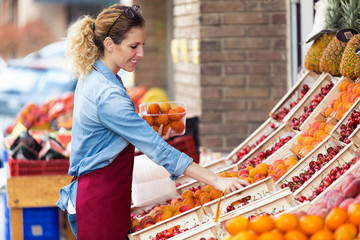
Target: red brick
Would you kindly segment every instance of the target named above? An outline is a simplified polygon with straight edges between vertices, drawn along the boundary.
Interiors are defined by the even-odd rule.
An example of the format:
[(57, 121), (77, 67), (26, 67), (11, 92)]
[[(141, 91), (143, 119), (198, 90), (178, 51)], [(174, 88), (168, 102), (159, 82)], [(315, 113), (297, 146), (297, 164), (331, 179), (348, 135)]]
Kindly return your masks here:
[(261, 100), (253, 101), (249, 101), (249, 110), (251, 110), (260, 111), (258, 110), (266, 111), (270, 112), (273, 107), (278, 103), (278, 100), (274, 100), (269, 99), (265, 100)]
[(224, 113), (225, 117), (225, 120), (228, 122), (240, 122), (259, 121), (264, 121), (267, 119), (268, 115), (268, 111), (258, 112), (251, 111), (249, 112), (242, 112), (235, 111), (231, 112), (226, 112)]
[(282, 87), (286, 86), (287, 80), (286, 76), (273, 76), (275, 77), (267, 76), (249, 76), (248, 79), (248, 86), (251, 87), (274, 87), (272, 86)]
[(273, 69), (275, 70), (272, 70), (276, 73), (287, 73), (287, 66), (285, 61), (283, 64), (274, 64)]
[(217, 88), (203, 87), (202, 86), (201, 92), (201, 96), (206, 102), (206, 99), (217, 99), (221, 98), (221, 89)]
[(282, 11), (286, 11), (287, 0), (255, 0), (257, 1), (251, 0), (253, 1), (247, 1), (246, 4), (246, 10), (249, 11), (259, 11), (263, 12), (278, 11), (276, 12)]
[(228, 74), (266, 74), (270, 73), (270, 65), (268, 64), (252, 64), (250, 65), (247, 63), (243, 64), (229, 64), (225, 66), (225, 73)]
[(203, 65), (205, 64), (201, 65), (201, 74), (205, 74), (220, 75), (221, 73), (221, 66), (217, 65)]
[(275, 99), (280, 99), (284, 97), (287, 91), (287, 89), (281, 88), (272, 88), (271, 90), (272, 94), (272, 98)]
[(237, 147), (245, 140), (246, 140), (247, 136), (227, 136), (226, 139), (226, 146), (227, 148), (225, 149), (230, 149), (226, 152), (230, 152), (229, 153)]
[(201, 76), (201, 83), (202, 85), (211, 86), (244, 86), (246, 81), (246, 76), (232, 77), (227, 77), (229, 76), (224, 77), (218, 76), (211, 76), (205, 75), (207, 76)]
[(247, 102), (245, 101), (235, 100), (237, 101), (208, 101), (206, 100), (202, 102), (202, 109), (205, 111), (212, 111), (210, 110), (225, 112), (223, 111), (232, 110), (245, 110), (247, 106)]
[(222, 118), (222, 113), (218, 111), (208, 110), (210, 111), (202, 111), (201, 120), (201, 122), (206, 123), (220, 122)]
[(216, 134), (242, 134), (246, 133), (246, 127), (241, 123), (232, 123), (216, 124), (212, 123), (208, 124), (201, 123), (199, 127), (201, 134), (205, 133), (209, 135)]
[(270, 95), (270, 90), (266, 88), (245, 88), (234, 87), (230, 88), (225, 88), (223, 89), (223, 93), (224, 97), (229, 98), (236, 98), (234, 97), (243, 98), (268, 98)]
[(210, 14), (206, 15), (202, 15), (200, 18), (200, 22), (203, 26), (210, 25), (219, 26), (220, 24), (220, 16), (218, 14), (214, 15), (209, 15)]
[(223, 23), (226, 24), (230, 25), (233, 24), (268, 24), (269, 22), (269, 17), (267, 14), (261, 13), (239, 13), (235, 14), (230, 14), (223, 16)]
[(245, 29), (238, 26), (234, 27), (223, 27), (219, 28), (209, 27), (205, 27), (201, 28), (200, 33), (201, 37), (204, 38), (216, 38), (235, 37), (240, 37), (245, 35)]
[(202, 146), (205, 146), (212, 149), (217, 149), (214, 147), (222, 147), (222, 141), (223, 143), (222, 136), (210, 136), (206, 135), (202, 136), (201, 134), (200, 141)]
[(284, 14), (275, 14), (273, 15), (272, 16), (272, 23), (275, 24), (286, 24), (286, 15)]
[(261, 38), (250, 38), (242, 39), (239, 38), (235, 39), (225, 39), (224, 42), (224, 48), (227, 49), (268, 49), (270, 45), (270, 41), (269, 39)]
[(243, 11), (244, 9), (244, 3), (237, 1), (236, 2), (232, 1), (219, 1), (215, 2), (201, 2), (200, 5), (200, 9), (201, 13), (208, 13), (212, 12), (216, 13), (225, 12), (236, 12)]
[(286, 53), (282, 52), (275, 52), (263, 51), (260, 51), (256, 52), (249, 52), (248, 55), (248, 60), (251, 61), (257, 62), (258, 61), (286, 61)]
[(220, 41), (218, 40), (201, 40), (200, 43), (200, 49), (201, 51), (206, 50), (219, 50), (221, 45)]
[(262, 37), (281, 36), (286, 36), (286, 28), (277, 26), (276, 27), (268, 26), (256, 26), (252, 27), (248, 27), (248, 35), (253, 37), (254, 36)]
[(202, 63), (213, 62), (235, 62), (244, 61), (245, 59), (245, 53), (241, 52), (235, 52), (231, 51), (233, 52), (205, 52), (201, 53), (200, 58)]
[(276, 49), (283, 49), (285, 52), (286, 48), (286, 41), (288, 40), (284, 39), (274, 39), (272, 43), (273, 48)]

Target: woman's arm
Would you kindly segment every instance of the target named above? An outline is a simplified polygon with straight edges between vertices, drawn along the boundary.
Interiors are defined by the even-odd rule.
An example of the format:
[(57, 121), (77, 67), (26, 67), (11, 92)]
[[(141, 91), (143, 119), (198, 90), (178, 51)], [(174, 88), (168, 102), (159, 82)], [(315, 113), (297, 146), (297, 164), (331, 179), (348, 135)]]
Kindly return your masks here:
[(207, 169), (202, 167), (194, 162), (185, 170), (184, 175), (190, 177), (199, 181), (210, 185), (221, 191), (227, 190), (227, 193), (235, 191), (244, 187), (245, 186), (249, 185), (249, 183), (245, 180), (234, 177), (230, 178), (225, 177), (221, 177), (219, 176)]

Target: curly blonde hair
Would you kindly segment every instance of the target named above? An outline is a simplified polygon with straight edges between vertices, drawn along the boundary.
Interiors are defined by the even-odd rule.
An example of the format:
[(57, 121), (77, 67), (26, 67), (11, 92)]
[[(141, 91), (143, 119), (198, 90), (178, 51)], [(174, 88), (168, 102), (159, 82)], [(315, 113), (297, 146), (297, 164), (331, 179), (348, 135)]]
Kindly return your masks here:
[[(92, 70), (92, 66), (98, 58), (104, 54), (104, 47), (103, 42), (106, 37), (111, 37), (115, 44), (119, 44), (126, 38), (129, 31), (134, 27), (143, 28), (145, 24), (145, 21), (139, 13), (132, 10), (132, 7), (124, 6), (119, 4), (115, 4), (105, 9), (97, 16), (96, 21), (87, 15), (82, 16), (68, 28), (66, 39), (66, 43), (67, 47), (66, 52), (66, 56), (69, 63), (75, 76), (80, 79), (84, 79), (87, 74)], [(127, 17), (124, 11), (132, 11), (133, 13), (132, 17)]]

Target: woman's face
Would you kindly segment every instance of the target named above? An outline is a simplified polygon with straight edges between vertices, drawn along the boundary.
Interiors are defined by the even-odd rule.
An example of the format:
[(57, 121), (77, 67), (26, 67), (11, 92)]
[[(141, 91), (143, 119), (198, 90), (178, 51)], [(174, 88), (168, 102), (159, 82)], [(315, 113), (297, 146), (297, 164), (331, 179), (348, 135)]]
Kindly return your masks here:
[(115, 45), (114, 51), (111, 55), (113, 63), (115, 68), (118, 68), (117, 73), (121, 69), (130, 72), (134, 71), (135, 67), (139, 60), (144, 57), (144, 44), (146, 39), (146, 35), (145, 28), (133, 28), (128, 34), (128, 36), (119, 44)]

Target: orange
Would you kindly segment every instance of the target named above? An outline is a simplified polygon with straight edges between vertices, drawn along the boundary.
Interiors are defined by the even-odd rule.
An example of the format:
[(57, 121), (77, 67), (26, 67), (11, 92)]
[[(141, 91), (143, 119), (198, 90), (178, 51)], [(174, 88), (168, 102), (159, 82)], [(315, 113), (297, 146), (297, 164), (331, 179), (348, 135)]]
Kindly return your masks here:
[(350, 83), (346, 81), (342, 81), (344, 82), (339, 83), (338, 88), (340, 92), (345, 91), (347, 91), (348, 86)]
[(161, 208), (163, 212), (166, 211), (170, 211), (174, 213), (175, 211), (173, 206), (167, 205), (163, 205), (165, 206), (161, 206), (163, 207)]
[(285, 235), (285, 240), (308, 240), (308, 238), (302, 231), (298, 230), (292, 230), (288, 232)]
[(185, 109), (184, 108), (180, 106), (175, 106), (177, 107), (172, 108), (178, 111), (180, 113), (182, 114), (180, 114), (181, 118), (185, 116)]
[(194, 207), (196, 203), (194, 198), (190, 197), (188, 198), (186, 198), (184, 199), (182, 204), (184, 205), (188, 204), (193, 206)]
[(356, 225), (360, 225), (360, 203), (352, 203), (349, 207), (347, 213), (348, 213), (348, 217), (351, 223), (355, 224)]
[(249, 172), (249, 176), (252, 178), (254, 178), (256, 174), (256, 168), (252, 168)]
[(320, 216), (314, 215), (307, 215), (300, 218), (299, 223), (300, 230), (301, 230), (305, 233), (310, 235), (315, 233), (316, 232), (321, 230), (324, 226), (324, 221)]
[(148, 115), (144, 115), (142, 118), (151, 126), (153, 126), (154, 122), (154, 118), (153, 117)]
[(200, 194), (200, 202), (202, 205), (211, 201), (211, 200), (209, 196), (210, 195), (207, 195), (201, 196)]
[(326, 117), (330, 117), (331, 115), (334, 111), (334, 109), (330, 107), (329, 107), (325, 109), (324, 114)]
[(250, 227), (255, 233), (260, 234), (271, 231), (275, 228), (275, 223), (273, 219), (269, 216), (265, 215), (261, 215), (255, 217), (250, 220)]
[(203, 190), (199, 189), (195, 191), (194, 196), (195, 199), (199, 199), (200, 194), (204, 192)]
[(165, 125), (169, 123), (169, 119), (167, 115), (162, 114), (160, 115), (155, 117), (154, 121), (154, 125), (159, 126), (162, 124), (163, 125)]
[(270, 232), (266, 232), (260, 235), (261, 236), (257, 239), (260, 240), (267, 240), (271, 239), (278, 240), (283, 240), (285, 239), (282, 233), (276, 230)]
[(160, 107), (157, 103), (153, 103), (149, 105), (147, 111), (148, 114), (160, 114)]
[(308, 136), (309, 137), (305, 137), (303, 140), (302, 146), (303, 145), (309, 145), (309, 146), (316, 141), (315, 138)]
[(193, 198), (193, 192), (190, 190), (186, 190), (182, 193), (181, 197), (183, 200), (187, 198)]
[(162, 134), (165, 135), (166, 135), (170, 127), (170, 124), (167, 124), (163, 126), (163, 129)]
[(161, 216), (161, 221), (163, 221), (173, 216), (173, 212), (171, 211), (166, 210), (166, 212), (165, 210)]
[(331, 230), (335, 230), (341, 225), (346, 222), (347, 218), (348, 218), (346, 210), (338, 207), (335, 207), (328, 213), (325, 219), (325, 223), (327, 227)]
[(225, 224), (225, 228), (228, 233), (233, 236), (242, 231), (245, 231), (249, 229), (249, 222), (247, 218), (243, 216), (237, 216), (226, 221)]
[(336, 119), (339, 120), (341, 120), (342, 116), (344, 115), (345, 111), (339, 110), (336, 115)]
[(255, 240), (256, 238), (255, 239), (255, 234), (250, 231), (242, 231), (238, 233), (230, 238), (232, 240)]
[(218, 174), (218, 175), (222, 177), (231, 177), (231, 173), (230, 175), (229, 173), (225, 171)]
[(176, 121), (172, 121), (171, 124), (171, 128), (176, 132), (180, 133), (184, 131), (185, 127), (185, 125), (183, 121), (181, 120), (174, 120)]
[(338, 227), (334, 233), (334, 239), (349, 240), (353, 240), (357, 235), (357, 230), (356, 226), (350, 223), (344, 223), (346, 224), (342, 224), (339, 228)]
[(327, 124), (324, 130), (326, 134), (327, 133), (330, 133), (335, 126), (331, 124)]
[(222, 196), (222, 192), (220, 190), (214, 189), (210, 191), (209, 195), (211, 200), (214, 200), (220, 198)]
[(159, 104), (160, 110), (160, 112), (164, 114), (167, 114), (171, 108), (170, 104), (166, 102), (162, 102)]
[(333, 234), (330, 230), (326, 229), (322, 229), (324, 230), (321, 230), (317, 232), (311, 236), (310, 240), (332, 240), (333, 238)]
[(306, 136), (305, 134), (300, 134), (298, 138), (298, 144), (302, 144), (303, 140)]
[(170, 109), (168, 112), (168, 116), (171, 121), (173, 121), (180, 120), (182, 116), (176, 109)]
[(216, 189), (214, 187), (210, 185), (207, 185), (205, 186), (201, 189), (205, 192), (210, 193), (211, 190)]
[(288, 232), (288, 231), (296, 229), (298, 225), (298, 220), (296, 216), (292, 214), (287, 214), (285, 213), (280, 215), (275, 218), (276, 229), (283, 232)]
[(255, 177), (257, 173), (258, 174), (262, 174), (266, 177), (268, 174), (268, 168), (264, 167), (266, 166), (261, 166), (259, 165), (255, 167)]
[(250, 177), (247, 177), (243, 179), (246, 180), (249, 184), (253, 184), (254, 182), (254, 178)]

